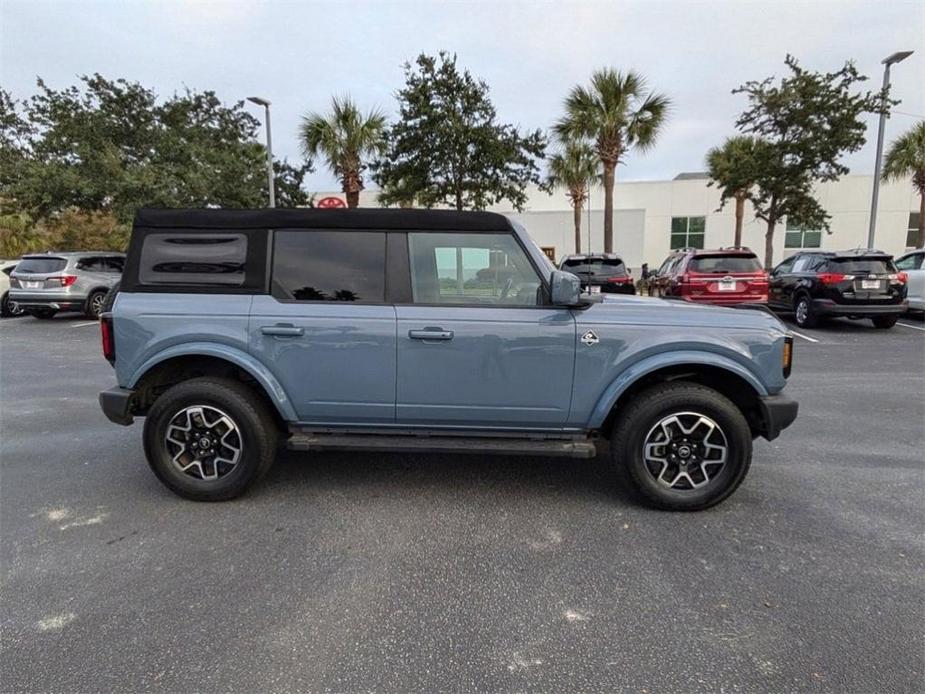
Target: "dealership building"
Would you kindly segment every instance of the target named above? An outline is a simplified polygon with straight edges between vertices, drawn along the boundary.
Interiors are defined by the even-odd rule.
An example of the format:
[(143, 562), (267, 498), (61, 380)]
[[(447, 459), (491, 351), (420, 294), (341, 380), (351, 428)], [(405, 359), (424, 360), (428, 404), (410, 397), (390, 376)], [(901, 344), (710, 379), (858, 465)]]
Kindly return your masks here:
[[(681, 173), (668, 181), (617, 181), (614, 194), (614, 250), (634, 270), (646, 261), (653, 270), (668, 256), (672, 249), (686, 246), (712, 248), (732, 245), (735, 225), (733, 200), (719, 212), (719, 191), (709, 183), (706, 173)], [(867, 246), (873, 177), (869, 175), (848, 175), (835, 182), (820, 183), (815, 190), (816, 198), (830, 215), (831, 233), (807, 228), (782, 220), (775, 233), (775, 263), (801, 249), (839, 250)], [(516, 212), (505, 202), (490, 208), (519, 220), (548, 255), (558, 262), (563, 256), (574, 252), (573, 212), (564, 190), (559, 190), (550, 195), (532, 186), (523, 212)], [(881, 184), (875, 242), (877, 248), (898, 256), (910, 247), (922, 247), (923, 240), (917, 238), (919, 199), (909, 179)], [(584, 211), (582, 223), (582, 251), (602, 252), (603, 248), (603, 191), (598, 187), (591, 192), (590, 208)], [(765, 223), (755, 218), (753, 210), (747, 206), (743, 229), (743, 242), (763, 258)], [(364, 208), (377, 206), (377, 191), (367, 190), (362, 192), (360, 203)], [(344, 197), (337, 193), (316, 195), (316, 200), (326, 196)]]

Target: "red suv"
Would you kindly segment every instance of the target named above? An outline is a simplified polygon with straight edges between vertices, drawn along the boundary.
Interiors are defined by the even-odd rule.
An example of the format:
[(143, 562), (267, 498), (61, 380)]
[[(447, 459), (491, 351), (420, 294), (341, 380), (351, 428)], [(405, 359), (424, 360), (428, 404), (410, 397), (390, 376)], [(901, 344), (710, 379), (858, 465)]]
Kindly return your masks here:
[(670, 258), (673, 262), (663, 264), (666, 276), (657, 278), (661, 296), (681, 298), (688, 301), (724, 305), (744, 303), (768, 303), (768, 277), (756, 255), (746, 247), (733, 247), (714, 250), (682, 249)]

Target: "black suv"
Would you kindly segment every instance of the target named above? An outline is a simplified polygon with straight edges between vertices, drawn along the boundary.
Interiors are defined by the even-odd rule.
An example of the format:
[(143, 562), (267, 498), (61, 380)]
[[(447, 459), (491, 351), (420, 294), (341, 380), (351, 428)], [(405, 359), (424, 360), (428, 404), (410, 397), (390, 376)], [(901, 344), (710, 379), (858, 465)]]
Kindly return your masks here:
[(803, 328), (812, 328), (824, 317), (870, 318), (876, 328), (887, 329), (894, 326), (899, 316), (907, 310), (905, 274), (897, 271), (891, 255), (873, 249), (858, 249), (842, 252), (800, 252), (784, 260), (769, 275), (769, 306), (776, 311), (794, 313), (797, 325)]
[(573, 273), (579, 277), (582, 289), (592, 293), (608, 293), (635, 294), (635, 287), (633, 278), (620, 256), (610, 253), (572, 255), (566, 256), (561, 262), (558, 269)]

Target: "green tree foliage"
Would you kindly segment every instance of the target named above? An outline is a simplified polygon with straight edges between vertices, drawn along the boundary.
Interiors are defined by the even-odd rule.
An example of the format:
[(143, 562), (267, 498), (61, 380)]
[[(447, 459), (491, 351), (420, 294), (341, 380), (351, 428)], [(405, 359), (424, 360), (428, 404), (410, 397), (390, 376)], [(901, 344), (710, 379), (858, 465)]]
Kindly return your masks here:
[(710, 149), (706, 158), (710, 181), (708, 185), (718, 185), (721, 192), (721, 210), (729, 199), (735, 200), (735, 220), (734, 245), (741, 246), (744, 214), (746, 201), (752, 198), (756, 181), (760, 174), (760, 165), (766, 155), (764, 142), (758, 138), (743, 135), (728, 138), (722, 146)]
[(384, 134), (386, 123), (385, 116), (375, 109), (363, 114), (352, 100), (347, 96), (332, 99), (332, 109), (329, 115), (310, 113), (304, 117), (300, 130), (303, 151), (306, 157), (322, 156), (330, 170), (340, 181), (347, 200), (348, 208), (358, 207), (360, 191), (364, 188), (363, 174), (368, 166), (366, 159), (371, 156), (381, 155), (385, 150)]
[(400, 110), (399, 120), (389, 129), (387, 154), (374, 166), (374, 178), (382, 189), (381, 204), (409, 204), (413, 201), (424, 207), (447, 204), (459, 209), (483, 209), (504, 199), (519, 211), (526, 202), (525, 186), (542, 182), (537, 161), (544, 156), (545, 138), (539, 130), (522, 134), (515, 126), (498, 122), (487, 84), (458, 68), (456, 56), (442, 51), (438, 56), (419, 55), (413, 64), (405, 63), (405, 85), (397, 94)]
[(606, 67), (592, 74), (590, 86), (575, 86), (565, 100), (565, 114), (554, 127), (559, 138), (565, 140), (583, 139), (592, 142), (602, 165), (605, 197), (604, 232), (605, 252), (613, 252), (613, 201), (616, 167), (630, 149), (635, 148), (644, 151), (652, 147), (665, 122), (670, 101), (666, 96), (649, 91), (642, 76), (632, 71), (624, 73)]
[[(19, 105), (4, 92), (0, 97), (0, 153), (4, 166), (0, 196), (5, 211), (24, 212), (39, 223), (72, 209), (114, 216), (121, 224), (129, 221), (140, 206), (193, 207), (261, 207), (267, 203), (266, 148), (256, 140), (259, 122), (244, 110), (243, 101), (226, 107), (212, 91), (196, 92), (188, 90), (161, 102), (152, 91), (127, 80), (109, 80), (97, 74), (81, 77), (78, 85), (55, 91), (39, 79), (37, 94)], [(310, 165), (295, 167), (280, 161), (275, 168), (283, 182), (280, 206), (304, 205), (309, 199), (300, 184)]]
[(920, 198), (920, 207), (918, 231), (919, 244), (925, 243), (925, 121), (921, 121), (892, 143), (885, 157), (882, 176), (885, 181), (902, 179), (911, 176), (913, 185)]
[(754, 165), (759, 173), (752, 201), (758, 218), (766, 222), (765, 249), (765, 266), (772, 267), (774, 228), (783, 217), (788, 216), (806, 226), (829, 230), (829, 216), (812, 194), (814, 182), (836, 180), (849, 171), (840, 161), (842, 155), (859, 150), (866, 142), (862, 113), (878, 112), (889, 103), (885, 94), (856, 91), (857, 85), (867, 79), (849, 61), (838, 71), (826, 73), (808, 71), (802, 68), (794, 57), (788, 55), (785, 62), (790, 73), (777, 82), (772, 78), (748, 82), (732, 92), (747, 95), (749, 106), (738, 119), (736, 125), (743, 133), (754, 135), (766, 143)]
[(581, 223), (583, 207), (588, 198), (589, 188), (592, 182), (599, 179), (599, 160), (593, 148), (585, 142), (577, 141), (569, 141), (562, 144), (559, 149), (550, 156), (547, 161), (548, 175), (546, 184), (549, 189), (564, 188), (573, 208), (575, 253), (581, 253)]

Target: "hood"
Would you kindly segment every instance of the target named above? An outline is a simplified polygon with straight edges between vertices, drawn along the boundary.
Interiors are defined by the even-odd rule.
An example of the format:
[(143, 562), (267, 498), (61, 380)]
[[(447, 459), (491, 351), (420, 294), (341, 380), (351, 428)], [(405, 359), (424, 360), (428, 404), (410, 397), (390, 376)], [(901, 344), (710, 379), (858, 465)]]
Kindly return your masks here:
[(757, 308), (740, 308), (722, 307), (675, 300), (629, 295), (603, 295), (602, 301), (582, 310), (574, 311), (578, 325), (607, 324), (618, 324), (752, 329), (765, 331), (770, 330), (784, 334), (788, 333), (786, 326), (775, 316), (768, 311)]

